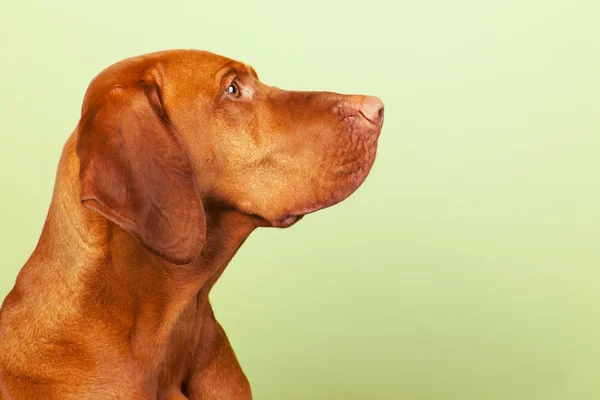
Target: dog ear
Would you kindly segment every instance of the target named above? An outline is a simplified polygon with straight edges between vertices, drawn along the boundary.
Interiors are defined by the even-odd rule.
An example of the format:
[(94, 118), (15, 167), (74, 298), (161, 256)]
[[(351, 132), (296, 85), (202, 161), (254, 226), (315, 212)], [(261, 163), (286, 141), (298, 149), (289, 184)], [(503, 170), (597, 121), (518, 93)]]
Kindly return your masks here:
[(80, 160), (80, 200), (84, 206), (97, 212), (133, 234), (142, 245), (170, 262), (177, 264), (187, 264), (198, 256), (204, 244), (206, 235), (206, 221), (202, 203), (189, 157), (169, 120), (162, 103), (159, 89), (155, 81), (142, 80), (131, 84), (115, 86), (97, 99), (85, 112), (81, 119), (78, 130), (77, 154)]

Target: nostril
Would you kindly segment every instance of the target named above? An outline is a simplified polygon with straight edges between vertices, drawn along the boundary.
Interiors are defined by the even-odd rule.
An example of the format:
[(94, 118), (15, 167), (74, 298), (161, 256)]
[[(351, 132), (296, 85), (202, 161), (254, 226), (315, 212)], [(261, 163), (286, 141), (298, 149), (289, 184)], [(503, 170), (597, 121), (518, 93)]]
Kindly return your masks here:
[(372, 122), (378, 125), (382, 125), (384, 114), (384, 105), (382, 101), (378, 98), (373, 96), (364, 96), (361, 102), (360, 109), (361, 114), (367, 119)]

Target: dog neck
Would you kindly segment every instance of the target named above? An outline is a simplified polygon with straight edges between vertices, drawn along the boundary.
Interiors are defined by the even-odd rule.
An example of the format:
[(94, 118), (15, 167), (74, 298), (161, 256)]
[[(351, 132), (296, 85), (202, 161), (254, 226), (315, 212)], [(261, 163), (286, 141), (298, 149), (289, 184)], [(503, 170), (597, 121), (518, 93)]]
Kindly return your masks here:
[[(37, 250), (65, 247), (64, 241), (70, 242), (68, 246), (79, 248), (79, 255), (89, 260), (108, 259), (114, 264), (123, 264), (124, 268), (131, 267), (131, 275), (137, 275), (138, 279), (149, 269), (172, 273), (185, 279), (187, 285), (195, 284), (198, 290), (216, 273), (220, 273), (244, 241), (257, 226), (256, 218), (247, 216), (232, 209), (228, 209), (210, 202), (204, 205), (206, 217), (206, 241), (200, 254), (194, 261), (186, 265), (177, 265), (170, 263), (144, 247), (130, 234), (94, 211), (84, 208), (79, 199), (79, 185), (78, 181), (79, 163), (75, 153), (75, 132), (65, 145), (58, 169), (55, 189), (47, 219), (43, 231), (54, 231), (52, 235), (42, 234)], [(46, 243), (53, 238), (58, 238), (63, 246), (53, 243)], [(139, 267), (144, 271), (134, 271)], [(138, 285), (144, 283), (138, 280)]]
[[(179, 317), (185, 312), (204, 313), (208, 305), (208, 293), (229, 262), (246, 238), (257, 226), (251, 218), (236, 211), (205, 204), (207, 235), (203, 249), (194, 261), (186, 265), (172, 264), (145, 248), (129, 233), (97, 213), (84, 207), (79, 200), (79, 162), (75, 154), (75, 133), (65, 145), (58, 168), (55, 190), (45, 224), (38, 245), (21, 273), (20, 279), (53, 286), (51, 291), (44, 291), (47, 304), (67, 303), (73, 306), (58, 308), (69, 315), (54, 316), (63, 321), (84, 317), (81, 310), (107, 316), (120, 332), (127, 328), (131, 334), (137, 325), (155, 327), (156, 331), (146, 333), (158, 339), (167, 337)], [(139, 323), (140, 316), (153, 319), (154, 323)]]

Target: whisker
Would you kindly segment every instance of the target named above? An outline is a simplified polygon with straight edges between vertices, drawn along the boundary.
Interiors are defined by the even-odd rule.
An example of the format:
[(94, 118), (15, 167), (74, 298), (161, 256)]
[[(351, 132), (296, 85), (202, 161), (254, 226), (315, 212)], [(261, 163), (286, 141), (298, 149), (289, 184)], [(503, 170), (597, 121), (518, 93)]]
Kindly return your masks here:
[(339, 173), (338, 171), (335, 185), (334, 187), (336, 191), (339, 185), (339, 181), (341, 177), (344, 174), (340, 172)]
[(319, 186), (324, 176), (328, 169), (333, 163), (331, 161), (325, 169), (320, 178), (318, 182), (318, 184)]
[(327, 161), (324, 160), (317, 164), (315, 168), (312, 171), (309, 177), (311, 188), (314, 192), (314, 190), (313, 184), (312, 177), (314, 173), (318, 168), (321, 165)]

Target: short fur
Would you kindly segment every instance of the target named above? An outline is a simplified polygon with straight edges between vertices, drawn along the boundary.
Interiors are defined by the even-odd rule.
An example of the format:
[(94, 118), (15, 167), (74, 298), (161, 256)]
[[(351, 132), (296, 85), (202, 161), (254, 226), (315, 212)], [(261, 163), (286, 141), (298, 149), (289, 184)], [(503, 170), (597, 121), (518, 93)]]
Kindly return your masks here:
[(220, 399), (252, 399), (250, 387), (224, 332), (215, 319), (207, 294), (248, 235), (259, 226), (289, 227), (306, 214), (333, 205), (350, 195), (365, 179), (373, 163), (383, 119), (383, 105), (378, 98), (321, 92), (291, 92), (264, 85), (250, 66), (207, 52), (175, 49), (127, 59), (107, 68), (92, 81), (85, 95), (80, 122), (65, 145), (59, 164), (53, 197), (38, 245), (18, 276), (0, 311), (0, 400), (137, 399), (181, 400)]

